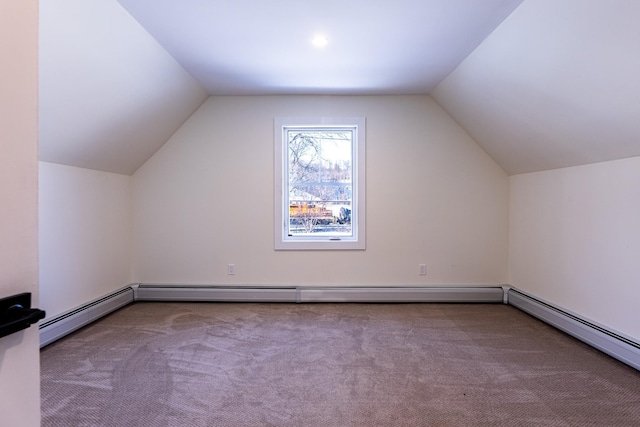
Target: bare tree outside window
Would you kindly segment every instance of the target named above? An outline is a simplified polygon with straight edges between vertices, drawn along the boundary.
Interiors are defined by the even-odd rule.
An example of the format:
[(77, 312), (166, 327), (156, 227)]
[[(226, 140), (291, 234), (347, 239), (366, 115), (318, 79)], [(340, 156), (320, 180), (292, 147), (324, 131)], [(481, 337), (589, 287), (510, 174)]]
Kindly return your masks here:
[(275, 117), (274, 122), (274, 223), (274, 246), (276, 250), (366, 250), (365, 179), (366, 122), (364, 117), (324, 117)]
[(325, 129), (319, 130), (297, 129), (289, 129), (287, 133), (289, 200), (289, 235), (310, 234), (351, 235), (351, 224), (353, 172), (352, 164), (353, 146), (353, 131), (346, 129)]

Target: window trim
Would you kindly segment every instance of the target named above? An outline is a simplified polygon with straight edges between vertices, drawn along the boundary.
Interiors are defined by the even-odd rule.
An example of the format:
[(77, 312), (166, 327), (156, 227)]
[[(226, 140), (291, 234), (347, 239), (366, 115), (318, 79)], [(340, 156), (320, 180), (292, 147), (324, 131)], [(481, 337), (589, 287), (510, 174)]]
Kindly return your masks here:
[[(366, 121), (364, 117), (275, 117), (274, 123), (274, 250), (364, 250), (366, 246), (365, 232), (366, 228), (365, 202), (366, 186), (365, 160), (366, 146)], [(288, 161), (287, 139), (286, 130), (292, 128), (307, 127), (314, 129), (325, 127), (354, 127), (355, 131), (352, 163), (353, 173), (352, 228), (353, 236), (336, 240), (330, 236), (286, 236), (289, 206), (285, 206), (287, 199), (283, 193), (288, 187), (288, 177), (284, 167)]]

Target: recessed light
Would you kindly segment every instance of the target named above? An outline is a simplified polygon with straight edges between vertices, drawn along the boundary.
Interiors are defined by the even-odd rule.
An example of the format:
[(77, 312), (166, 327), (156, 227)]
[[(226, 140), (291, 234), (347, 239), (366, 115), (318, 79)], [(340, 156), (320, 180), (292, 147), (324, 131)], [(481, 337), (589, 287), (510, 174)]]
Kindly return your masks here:
[(311, 41), (314, 46), (320, 48), (325, 47), (328, 43), (328, 38), (322, 35), (317, 35)]

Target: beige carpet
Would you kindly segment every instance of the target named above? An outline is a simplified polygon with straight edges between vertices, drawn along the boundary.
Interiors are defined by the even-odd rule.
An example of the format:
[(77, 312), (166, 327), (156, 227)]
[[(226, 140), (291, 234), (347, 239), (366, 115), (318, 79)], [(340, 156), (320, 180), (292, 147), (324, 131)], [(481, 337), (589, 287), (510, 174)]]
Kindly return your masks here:
[(42, 350), (42, 425), (61, 427), (92, 426), (529, 426), (640, 426), (640, 373), (515, 309), (506, 305), (408, 304), (231, 304), (197, 303), (136, 303)]

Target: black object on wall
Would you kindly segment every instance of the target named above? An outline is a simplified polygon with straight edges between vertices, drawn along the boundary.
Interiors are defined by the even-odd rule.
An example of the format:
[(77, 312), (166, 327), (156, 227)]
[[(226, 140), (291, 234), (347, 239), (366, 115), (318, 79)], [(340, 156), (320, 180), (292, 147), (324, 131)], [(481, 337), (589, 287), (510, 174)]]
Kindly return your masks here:
[(27, 328), (31, 325), (36, 323), (45, 317), (45, 311), (35, 308), (31, 308), (31, 293), (22, 293), (15, 295), (0, 299), (0, 338)]

